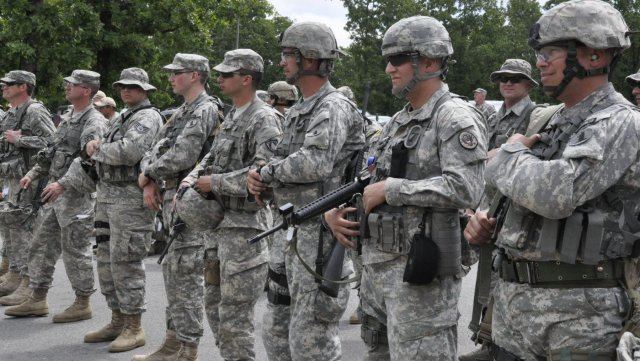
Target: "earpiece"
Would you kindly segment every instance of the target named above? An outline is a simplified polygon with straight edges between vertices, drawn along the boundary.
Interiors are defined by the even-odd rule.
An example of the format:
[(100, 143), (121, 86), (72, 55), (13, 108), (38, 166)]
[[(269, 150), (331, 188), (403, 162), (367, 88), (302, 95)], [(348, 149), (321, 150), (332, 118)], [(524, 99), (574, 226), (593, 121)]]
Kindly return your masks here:
[(598, 55), (597, 54), (593, 54), (592, 56), (591, 54), (591, 61), (595, 61), (599, 59)]

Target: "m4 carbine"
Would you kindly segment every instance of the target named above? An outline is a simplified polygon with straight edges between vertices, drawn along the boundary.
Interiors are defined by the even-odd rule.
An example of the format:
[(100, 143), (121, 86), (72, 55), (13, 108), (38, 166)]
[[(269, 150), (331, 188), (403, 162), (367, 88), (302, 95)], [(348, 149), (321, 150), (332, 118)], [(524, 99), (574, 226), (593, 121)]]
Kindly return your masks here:
[[(282, 215), (282, 222), (278, 225), (248, 240), (248, 244), (253, 244), (278, 231), (290, 229), (289, 234), (287, 238), (292, 242), (295, 237), (295, 231), (300, 224), (304, 222), (318, 217), (327, 211), (345, 204), (350, 204), (356, 195), (361, 194), (369, 183), (370, 179), (368, 173), (355, 177), (355, 180), (338, 188), (331, 192), (315, 200), (295, 211), (292, 204), (288, 203), (278, 208), (279, 213)], [(326, 261), (324, 261), (324, 266), (321, 275), (314, 270), (300, 258), (303, 265), (308, 271), (321, 281), (319, 288), (328, 295), (332, 297), (337, 297), (339, 289), (339, 284), (353, 282), (355, 279), (345, 280), (341, 280), (345, 249), (340, 243), (336, 241), (333, 246)], [(291, 247), (296, 247), (294, 241)], [(297, 254), (297, 248), (294, 249)]]

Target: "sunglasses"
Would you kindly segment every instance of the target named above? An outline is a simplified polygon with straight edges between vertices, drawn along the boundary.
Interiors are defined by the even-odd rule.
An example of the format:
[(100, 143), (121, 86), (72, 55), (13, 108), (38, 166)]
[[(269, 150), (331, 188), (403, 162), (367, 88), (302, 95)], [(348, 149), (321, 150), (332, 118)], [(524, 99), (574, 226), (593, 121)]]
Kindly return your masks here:
[(226, 79), (228, 79), (232, 78), (236, 75), (239, 75), (239, 73), (235, 72), (219, 72), (217, 76)]
[(22, 85), (24, 83), (12, 82), (9, 82), (5, 83), (1, 83), (1, 86), (2, 88), (16, 86)]
[(396, 54), (388, 56), (387, 56), (386, 61), (392, 65), (392, 66), (397, 67), (402, 65), (412, 60), (412, 56), (416, 54), (414, 53), (399, 53), (401, 54)]
[(521, 77), (510, 77), (504, 76), (502, 77), (498, 77), (498, 81), (505, 84), (509, 82), (513, 84), (517, 84), (525, 80), (525, 78)]
[(131, 84), (118, 84), (117, 87), (118, 88), (122, 90), (125, 89), (127, 90), (142, 89), (140, 86)]

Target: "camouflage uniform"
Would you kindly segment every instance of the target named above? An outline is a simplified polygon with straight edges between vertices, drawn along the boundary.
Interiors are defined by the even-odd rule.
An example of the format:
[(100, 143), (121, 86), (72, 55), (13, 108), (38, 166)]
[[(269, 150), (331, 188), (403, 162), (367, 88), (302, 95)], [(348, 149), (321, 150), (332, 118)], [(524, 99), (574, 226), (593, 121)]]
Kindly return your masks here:
[[(261, 293), (266, 276), (267, 249), (264, 243), (248, 245), (246, 240), (267, 229), (271, 222), (269, 209), (259, 209), (252, 196), (248, 197), (245, 172), (247, 168), (257, 166), (258, 162), (266, 162), (271, 158), (281, 135), (279, 113), (256, 97), (240, 108), (234, 107), (226, 117), (219, 130), (210, 151), (184, 180), (193, 185), (199, 176), (210, 175), (212, 192), (218, 196), (225, 208), (224, 220), (212, 233), (206, 234), (207, 240), (205, 290), (205, 309), (222, 357), (227, 360), (251, 360), (255, 359), (253, 330), (254, 307)], [(263, 73), (263, 62), (261, 56), (249, 49), (237, 49), (226, 53), (223, 62), (213, 69), (219, 72), (227, 73), (245, 70)]]
[(633, 88), (632, 93), (633, 96), (635, 96), (635, 100), (637, 105), (640, 106), (640, 69), (634, 74), (630, 75), (625, 78), (626, 82)]
[[(489, 104), (485, 101), (482, 105), (475, 105), (476, 109), (478, 109), (483, 115), (485, 119), (486, 120), (490, 119), (496, 112), (495, 108)], [(482, 88), (478, 88), (474, 90), (474, 94), (477, 93), (483, 93), (486, 97), (487, 93), (488, 92), (484, 89)]]
[[(31, 204), (36, 196), (35, 192), (37, 187), (35, 183), (21, 193), (19, 202), (17, 196), (21, 190), (19, 181), (33, 165), (31, 159), (38, 150), (45, 147), (55, 131), (55, 127), (51, 120), (50, 114), (43, 104), (31, 99), (15, 108), (10, 108), (3, 118), (0, 131), (4, 136), (4, 132), (10, 130), (20, 130), (22, 134), (14, 145), (3, 139), (0, 145), (0, 152), (3, 156), (0, 160), (0, 175), (3, 179), (4, 186), (8, 187), (8, 196), (3, 200), (22, 207)], [(32, 237), (33, 217), (29, 217), (25, 223), (19, 222), (13, 222), (9, 219), (2, 225), (6, 230), (6, 235), (4, 239), (10, 259), (10, 272), (19, 273), (23, 277), (29, 276), (27, 269), (29, 246)], [(34, 74), (25, 71), (15, 70), (6, 74), (0, 81), (6, 83), (19, 83), (36, 85), (36, 78)]]
[[(170, 225), (172, 220), (172, 202), (180, 181), (188, 174), (198, 161), (205, 143), (219, 122), (218, 117), (219, 106), (216, 100), (204, 91), (192, 102), (183, 104), (163, 127), (154, 141), (153, 149), (146, 153), (141, 164), (141, 169), (147, 177), (164, 184), (163, 204), (162, 208), (164, 225)], [(192, 230), (188, 228), (173, 243), (163, 264), (163, 274), (168, 303), (166, 311), (167, 329), (175, 332), (179, 341), (197, 344), (202, 334), (202, 318), (204, 259), (204, 234)], [(177, 54), (172, 64), (163, 68), (168, 71), (192, 70), (209, 72), (208, 60), (200, 55), (192, 54)]]
[[(541, 134), (550, 147), (539, 141), (530, 150), (521, 143), (505, 144), (487, 166), (487, 183), (509, 198), (511, 204), (497, 242), (506, 258), (499, 267), (501, 279), (496, 290), (493, 321), (493, 335), (495, 343), (507, 352), (526, 360), (540, 360), (552, 355), (558, 359), (563, 354), (573, 360), (594, 358), (613, 360), (618, 336), (629, 307), (628, 297), (619, 285), (621, 276), (618, 263), (629, 256), (639, 230), (633, 221), (625, 220), (624, 214), (636, 216), (639, 190), (640, 162), (637, 138), (640, 131), (640, 113), (608, 82), (574, 105), (555, 114)], [(628, 29), (620, 13), (607, 3), (595, 0), (573, 0), (557, 5), (542, 16), (532, 29), (530, 44), (537, 49), (563, 38), (569, 48), (576, 47), (576, 40), (593, 49), (629, 48)], [(565, 90), (564, 86), (553, 87), (545, 86), (545, 91), (557, 96)], [(524, 277), (520, 269), (530, 270), (532, 278)], [(571, 81), (572, 74), (564, 73), (565, 79)]]
[[(370, 346), (367, 360), (455, 360), (457, 355), (457, 305), (463, 272), (460, 262), (460, 226), (458, 222), (458, 209), (476, 207), (482, 192), (483, 161), (486, 156), (486, 135), (482, 115), (467, 103), (450, 95), (447, 84), (442, 84), (420, 109), (413, 109), (408, 105), (394, 116), (384, 128), (377, 143), (372, 148), (377, 158), (377, 164), (370, 183), (386, 180), (385, 189), (386, 202), (374, 209), (368, 217), (370, 238), (364, 237), (362, 247), (364, 268), (361, 294), (364, 317), (362, 327), (363, 340)], [(415, 51), (428, 58), (445, 59), (454, 52), (446, 29), (434, 18), (417, 16), (401, 20), (392, 26), (383, 37), (383, 56)], [(403, 281), (410, 239), (420, 232), (420, 223), (427, 238), (435, 240), (446, 233), (449, 245), (439, 243), (441, 265), (434, 280), (424, 285), (411, 284)], [(406, 173), (395, 175), (391, 151), (402, 143), (408, 149)], [(418, 81), (435, 77), (446, 70), (421, 75), (414, 70), (414, 79), (398, 95), (406, 96)], [(443, 252), (445, 246), (454, 250), (448, 257)], [(438, 40), (414, 43), (414, 38)], [(399, 229), (402, 234), (398, 235), (388, 229)], [(446, 215), (446, 223), (438, 220), (443, 218), (437, 214)], [(414, 65), (420, 61), (418, 56), (412, 59)], [(404, 226), (397, 224), (401, 218)]]
[[(107, 306), (112, 310), (117, 310), (124, 314), (141, 314), (145, 309), (145, 271), (143, 261), (151, 244), (151, 235), (155, 213), (144, 206), (142, 200), (142, 190), (138, 187), (139, 163), (146, 151), (151, 147), (152, 143), (163, 123), (162, 118), (157, 110), (151, 107), (150, 100), (146, 99), (120, 115), (116, 122), (112, 122), (109, 129), (98, 148), (91, 158), (95, 163), (99, 181), (97, 185), (96, 229), (98, 233), (96, 240), (98, 245), (97, 256), (97, 266), (101, 290), (107, 301)], [(122, 84), (144, 86), (143, 90), (148, 91), (156, 89), (148, 84), (148, 78), (143, 70), (138, 68), (123, 69), (120, 81), (115, 82), (114, 87)]]
[[(345, 174), (351, 157), (362, 148), (364, 141), (363, 123), (354, 104), (341, 94), (327, 81), (316, 93), (298, 102), (290, 108), (285, 120), (283, 141), (278, 145), (274, 159), (261, 169), (260, 175), (263, 181), (273, 188), (276, 203), (282, 204), (289, 202), (299, 207), (336, 188), (346, 181)], [(341, 356), (341, 347), (338, 332), (338, 322), (347, 305), (349, 290), (347, 285), (341, 285), (337, 298), (332, 298), (320, 290), (314, 278), (304, 267), (292, 249), (288, 248), (285, 252), (286, 276), (291, 299), (289, 342), (292, 360), (338, 360)], [(291, 26), (284, 32), (280, 42), (281, 48), (294, 48), (298, 71), (289, 82), (296, 81), (302, 76), (302, 57), (319, 60), (319, 70), (313, 74), (325, 77), (329, 75), (332, 63), (341, 53), (337, 47), (334, 35), (326, 25), (312, 22), (300, 22)], [(323, 228), (319, 221), (308, 221), (298, 226), (296, 243), (300, 256), (307, 264), (315, 264), (316, 257), (327, 255), (332, 245), (331, 237)], [(346, 259), (343, 269), (343, 277), (352, 272), (352, 263)], [(318, 255), (318, 241), (323, 240), (322, 254)], [(273, 320), (282, 320), (287, 318), (273, 314)], [(272, 341), (263, 339), (263, 343)], [(283, 311), (272, 309), (268, 311)]]
[[(51, 154), (50, 162), (39, 162), (26, 175), (34, 181), (40, 178), (49, 176), (49, 183), (57, 182), (66, 189), (55, 201), (44, 204), (41, 208), (35, 223), (32, 245), (29, 254), (29, 264), (31, 280), (30, 285), (31, 289), (48, 289), (51, 285), (56, 261), (62, 255), (68, 277), (77, 296), (88, 296), (94, 292), (94, 282), (92, 262), (92, 250), (90, 238), (93, 222), (95, 201), (89, 193), (80, 192), (70, 187), (65, 176), (66, 172), (73, 160), (79, 155), (86, 156), (84, 149), (89, 141), (100, 138), (103, 134), (105, 118), (90, 104), (84, 109), (75, 109), (65, 114), (54, 136), (53, 143), (45, 149), (45, 153)], [(99, 83), (99, 73), (83, 70), (74, 70), (71, 76), (64, 79), (73, 83)]]

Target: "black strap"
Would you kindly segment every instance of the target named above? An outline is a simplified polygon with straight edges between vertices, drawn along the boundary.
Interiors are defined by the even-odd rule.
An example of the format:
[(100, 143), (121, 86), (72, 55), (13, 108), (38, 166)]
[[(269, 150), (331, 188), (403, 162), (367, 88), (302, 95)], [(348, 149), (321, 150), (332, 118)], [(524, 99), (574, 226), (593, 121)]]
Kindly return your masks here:
[(280, 286), (284, 288), (288, 288), (288, 283), (286, 274), (282, 274), (278, 273), (269, 267), (268, 270), (268, 278), (273, 281)]
[(267, 298), (270, 303), (276, 305), (284, 305), (289, 306), (291, 303), (291, 297), (287, 295), (280, 294), (273, 290), (271, 290), (267, 285)]
[(29, 107), (34, 104), (39, 102), (32, 99), (29, 99), (26, 103), (26, 105), (16, 114), (18, 119), (15, 126), (14, 126), (13, 130), (17, 130), (21, 128), (24, 118), (25, 115)]
[(95, 222), (94, 220), (94, 228), (109, 229), (110, 227), (108, 222), (100, 221), (96, 220)]
[(110, 240), (110, 236), (108, 235), (96, 235), (95, 239), (97, 244), (105, 242), (109, 242)]

